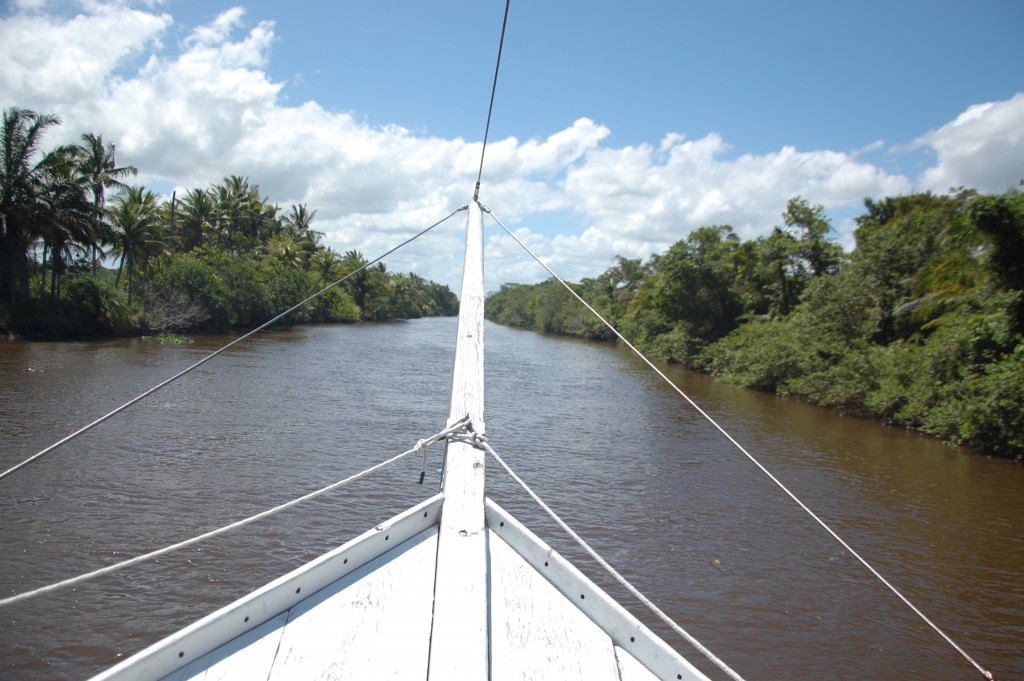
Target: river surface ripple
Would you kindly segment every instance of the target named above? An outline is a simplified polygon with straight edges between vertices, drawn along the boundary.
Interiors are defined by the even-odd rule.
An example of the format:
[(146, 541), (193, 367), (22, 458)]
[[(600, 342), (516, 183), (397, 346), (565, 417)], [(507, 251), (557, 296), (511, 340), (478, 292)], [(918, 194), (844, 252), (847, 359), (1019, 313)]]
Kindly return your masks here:
[[(487, 324), (486, 426), (490, 443), (578, 532), (679, 623), (747, 679), (965, 679), (982, 678), (670, 388), (627, 352), (614, 346), (548, 337)], [(118, 417), (0, 482), (0, 595), (18, 593), (182, 540), (309, 492), (395, 454), (444, 427), (455, 337), (455, 319), (429, 319), (396, 324), (306, 327), (272, 331), (231, 350)], [(674, 381), (934, 621), (1000, 679), (1024, 679), (1024, 466), (941, 445), (929, 438), (787, 400), (725, 386), (702, 376), (666, 366)], [(0, 609), (0, 678), (13, 679), (83, 679), (373, 526), (436, 491), (437, 446), (423, 487), (417, 484), (420, 462), (412, 458), (367, 479), (230, 534), (94, 581)], [(192, 346), (164, 346), (142, 339), (61, 343), (0, 342), (0, 467), (7, 468), (200, 359), (226, 340), (200, 336)], [(593, 566), (493, 463), (488, 462), (488, 492), (710, 675), (722, 676)]]

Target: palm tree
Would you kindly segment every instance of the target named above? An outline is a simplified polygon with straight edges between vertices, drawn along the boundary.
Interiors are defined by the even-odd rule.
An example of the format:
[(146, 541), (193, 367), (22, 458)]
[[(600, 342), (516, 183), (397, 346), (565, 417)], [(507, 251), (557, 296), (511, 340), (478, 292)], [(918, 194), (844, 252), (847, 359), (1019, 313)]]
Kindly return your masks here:
[(271, 203), (268, 196), (260, 196), (256, 186), (249, 198), (246, 231), (247, 236), (259, 243), (268, 239), (280, 232), (281, 222), (278, 216), (280, 209), (278, 205)]
[(347, 273), (353, 273), (353, 276), (346, 280), (346, 284), (357, 306), (363, 311), (366, 303), (367, 297), (371, 290), (371, 274), (368, 269), (364, 269), (367, 263), (365, 258), (358, 250), (349, 250), (344, 254), (343, 263)]
[(289, 267), (299, 270), (304, 269), (306, 260), (302, 242), (292, 234), (285, 232), (272, 238), (264, 245), (263, 250)]
[[(89, 180), (93, 203), (95, 210), (96, 232), (101, 235), (101, 242), (110, 242), (113, 235), (108, 225), (103, 222), (105, 202), (105, 188), (124, 188), (121, 178), (137, 175), (137, 169), (130, 165), (118, 167), (115, 160), (115, 147), (113, 143), (105, 144), (101, 135), (97, 136), (92, 133), (84, 133), (81, 139), (85, 143), (79, 146), (82, 151), (79, 162), (79, 169)], [(102, 253), (98, 243), (92, 246), (92, 271), (96, 273), (99, 259)]]
[(288, 213), (282, 220), (283, 231), (290, 233), (300, 241), (303, 253), (303, 269), (308, 272), (312, 270), (314, 265), (313, 261), (316, 256), (324, 250), (321, 241), (325, 234), (311, 228), (311, 224), (316, 215), (317, 210), (309, 211), (305, 204), (291, 205)]
[(240, 176), (230, 176), (223, 179), (221, 184), (212, 186), (211, 190), (217, 209), (216, 231), (218, 248), (238, 253), (247, 248), (254, 248), (261, 241), (265, 242), (275, 233), (280, 223), (277, 217), (279, 207), (271, 203), (267, 197), (261, 197), (258, 186), (250, 185), (249, 180)]
[(38, 163), (33, 163), (46, 129), (61, 122), (55, 115), (39, 115), (28, 109), (5, 108), (0, 136), (0, 253), (0, 294), (7, 293), (12, 307), (16, 304), (19, 292), (28, 290), (28, 249), (32, 239), (33, 216), (37, 209), (37, 201), (40, 196), (43, 170)]
[(615, 258), (615, 266), (609, 270), (615, 281), (616, 288), (621, 287), (631, 291), (636, 289), (642, 283), (643, 279), (649, 272), (649, 267), (644, 265), (641, 258), (631, 259), (618, 255)]
[(130, 303), (132, 297), (134, 274), (138, 266), (146, 267), (150, 259), (167, 251), (156, 196), (142, 187), (129, 187), (117, 199), (114, 205), (108, 212), (115, 231), (115, 241), (112, 252), (120, 258), (115, 286), (119, 285), (124, 269), (127, 264), (127, 278), (128, 298)]
[(239, 229), (244, 194), (248, 192), (248, 182), (237, 176), (225, 178), (222, 183), (210, 188), (216, 207), (216, 214), (214, 228), (217, 240), (217, 248), (224, 250), (233, 248), (236, 233)]
[(198, 247), (202, 246), (207, 236), (214, 228), (216, 221), (217, 209), (212, 192), (201, 189), (187, 191), (185, 199), (181, 201), (175, 227), (178, 249), (182, 252), (189, 252)]
[(340, 272), (343, 262), (335, 250), (329, 248), (325, 248), (315, 253), (312, 259), (312, 269), (317, 275), (317, 279), (310, 289), (310, 293), (319, 288), (332, 284), (343, 276)]
[(311, 229), (311, 224), (317, 213), (317, 210), (309, 211), (306, 204), (291, 205), (288, 213), (282, 221), (285, 225), (299, 232), (304, 232)]
[(35, 213), (36, 227), (43, 239), (43, 272), (40, 284), (41, 291), (45, 277), (46, 254), (49, 250), (51, 265), (51, 294), (59, 296), (62, 279), (66, 269), (67, 261), (74, 258), (76, 251), (85, 254), (97, 246), (102, 235), (90, 195), (90, 179), (80, 172), (79, 164), (82, 150), (75, 146), (62, 146), (48, 153), (39, 164), (41, 170), (42, 188)]
[(362, 310), (364, 319), (371, 320), (381, 319), (381, 313), (385, 311), (390, 297), (394, 291), (385, 263), (379, 262), (363, 271), (367, 276), (367, 291), (364, 296), (365, 306)]

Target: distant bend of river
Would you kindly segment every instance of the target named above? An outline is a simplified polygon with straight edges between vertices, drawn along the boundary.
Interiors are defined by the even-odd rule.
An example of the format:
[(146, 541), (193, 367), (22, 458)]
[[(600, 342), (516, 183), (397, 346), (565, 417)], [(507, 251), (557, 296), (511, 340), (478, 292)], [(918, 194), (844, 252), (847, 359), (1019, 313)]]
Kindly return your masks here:
[[(665, 611), (749, 681), (785, 679), (968, 679), (981, 677), (642, 363), (612, 345), (549, 337), (487, 324), (486, 424), (489, 442), (568, 522)], [(455, 335), (454, 318), (373, 325), (300, 327), (271, 331), (233, 349), (0, 484), (0, 596), (18, 593), (176, 542), (306, 493), (407, 449), (445, 426)], [(929, 438), (792, 401), (736, 388), (669, 366), (671, 378), (959, 644), (1002, 680), (1024, 678), (1024, 466), (942, 445)], [(418, 485), (420, 462), (412, 460), (254, 525), (116, 574), (0, 609), (0, 677), (7, 680), (85, 678), (431, 495), (436, 489), (441, 446), (434, 448), (425, 486)], [(0, 467), (4, 470), (200, 359), (226, 340), (202, 336), (192, 345), (169, 346), (139, 339), (56, 343), (0, 342)], [(573, 561), (714, 679), (720, 674), (600, 573), (491, 462), (488, 466), (488, 493)]]

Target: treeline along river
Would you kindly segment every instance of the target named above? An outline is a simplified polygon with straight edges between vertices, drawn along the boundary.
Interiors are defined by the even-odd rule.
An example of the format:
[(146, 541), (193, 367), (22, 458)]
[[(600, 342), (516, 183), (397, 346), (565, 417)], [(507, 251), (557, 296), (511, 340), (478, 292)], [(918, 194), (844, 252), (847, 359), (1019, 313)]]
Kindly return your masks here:
[[(529, 483), (613, 564), (674, 618), (748, 679), (968, 679), (981, 677), (642, 363), (615, 346), (536, 335), (490, 324), (487, 333), (486, 407), (488, 440)], [(311, 491), (409, 448), (445, 425), (456, 320), (435, 318), (395, 324), (303, 327), (272, 331), (230, 351), (88, 434), (0, 482), (0, 596), (18, 593), (179, 541)], [(668, 366), (674, 380), (965, 649), (1001, 679), (1024, 679), (1024, 466), (941, 445), (932, 439), (772, 396), (736, 389)], [(421, 463), (412, 457), (381, 473), (266, 520), (154, 561), (0, 610), (0, 677), (8, 680), (85, 678), (342, 542), (436, 491), (440, 446), (434, 448), (425, 486), (417, 485)], [(148, 340), (0, 344), (0, 467), (5, 469), (201, 358), (225, 341), (203, 336), (190, 345), (162, 345)], [(489, 492), (716, 679), (719, 673), (603, 578), (492, 462), (487, 463)]]

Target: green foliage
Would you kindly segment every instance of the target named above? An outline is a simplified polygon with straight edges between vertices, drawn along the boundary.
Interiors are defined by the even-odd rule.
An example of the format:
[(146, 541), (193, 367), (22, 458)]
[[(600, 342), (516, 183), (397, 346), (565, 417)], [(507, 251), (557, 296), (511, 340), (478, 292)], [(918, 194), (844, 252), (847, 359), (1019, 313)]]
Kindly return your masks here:
[[(681, 362), (737, 384), (868, 415), (1000, 455), (1024, 456), (1024, 387), (1022, 332), (1024, 305), (1024, 194), (987, 196), (964, 190), (943, 197), (927, 193), (866, 202), (865, 213), (857, 218), (857, 248), (847, 256), (829, 239), (832, 231), (822, 209), (797, 198), (788, 203), (783, 226), (756, 240), (741, 243), (729, 227), (702, 227), (644, 265), (621, 257), (604, 274), (573, 286), (642, 350), (662, 359)], [(587, 320), (582, 306), (551, 280), (534, 286), (506, 284), (487, 298), (486, 316), (500, 323), (543, 331), (596, 338), (611, 336)]]
[(841, 247), (828, 239), (834, 231), (824, 214), (823, 206), (812, 206), (798, 196), (788, 202), (786, 211), (783, 216), (785, 224), (798, 232), (791, 253), (796, 257), (793, 263), (799, 274), (806, 278), (814, 278), (838, 272), (844, 259)]
[[(43, 154), (41, 146), (45, 130), (60, 123), (59, 118), (12, 107), (4, 111), (0, 140), (0, 283), (6, 317), (14, 330), (43, 336), (102, 335), (136, 332), (143, 329), (225, 331), (234, 326), (254, 328), (349, 273), (352, 279), (286, 317), (284, 323), (374, 320), (457, 314), (458, 300), (448, 288), (414, 275), (388, 273), (383, 262), (362, 270), (367, 260), (354, 249), (342, 256), (320, 243), (324, 235), (311, 227), (317, 211), (298, 204), (284, 213), (246, 177), (232, 175), (209, 187), (187, 190), (179, 201), (176, 193), (167, 200), (142, 187), (124, 185), (123, 179), (138, 172), (133, 166), (117, 166), (113, 144), (90, 132), (81, 136), (82, 144), (62, 146)], [(112, 285), (97, 288), (95, 282), (78, 278), (84, 270), (100, 276), (99, 258), (105, 252), (118, 263)], [(107, 205), (107, 189), (116, 192)]]
[(194, 343), (193, 339), (185, 335), (163, 332), (152, 338), (154, 338), (160, 345), (189, 345)]
[(688, 363), (702, 352), (707, 345), (707, 341), (699, 337), (693, 335), (690, 325), (680, 322), (667, 332), (646, 338), (643, 342), (644, 348), (655, 357), (672, 362)]
[(230, 255), (226, 253), (212, 253), (203, 259), (218, 272), (227, 288), (231, 326), (250, 328), (258, 326), (273, 317), (276, 310), (281, 309), (276, 307), (270, 284), (273, 276), (272, 268), (261, 262), (248, 258)]
[(49, 127), (60, 124), (60, 120), (54, 115), (41, 115), (29, 110), (12, 107), (4, 110), (2, 126), (0, 130), (0, 215), (4, 216), (0, 228), (0, 294), (6, 298), (11, 310), (17, 306), (20, 298), (27, 296), (30, 271), (29, 249), (39, 234), (38, 220), (45, 217), (47, 202), (42, 201), (46, 169), (40, 157), (40, 148), (44, 134)]
[(150, 326), (155, 330), (177, 332), (194, 330), (199, 331), (224, 332), (230, 328), (231, 318), (230, 300), (231, 294), (229, 287), (213, 266), (193, 254), (185, 254), (170, 259), (162, 266), (158, 275), (153, 279), (147, 292), (147, 307), (150, 317)]
[(801, 337), (800, 328), (789, 319), (758, 319), (742, 326), (715, 344), (702, 354), (700, 367), (734, 384), (786, 394), (791, 381), (803, 374), (807, 362), (801, 361), (805, 339)]
[(1009, 456), (1020, 456), (1024, 449), (1024, 391), (1024, 342), (1020, 342), (1014, 351), (983, 367), (982, 371), (969, 375), (962, 383), (956, 395), (959, 405), (951, 399), (937, 411), (933, 427), (937, 434), (981, 450)]
[(506, 283), (501, 285), (499, 290), (488, 295), (486, 300), (485, 311), (487, 318), (504, 325), (519, 328), (535, 328), (533, 316), (530, 303), (531, 293), (535, 287), (527, 285)]
[[(594, 339), (605, 339), (614, 337), (600, 321), (596, 318), (568, 291), (553, 279), (534, 286), (505, 284), (499, 290), (489, 295), (486, 302), (485, 313), (488, 318), (506, 325), (532, 329), (540, 332)], [(583, 285), (578, 285), (573, 288), (585, 299), (595, 290)], [(607, 309), (598, 303), (597, 310), (607, 315)]]
[(87, 275), (82, 275), (69, 279), (65, 291), (65, 296), (71, 308), (79, 318), (81, 327), (89, 335), (104, 335), (119, 336), (132, 334), (138, 331), (141, 322), (140, 315), (133, 309), (124, 291), (116, 288), (108, 279)]
[(880, 202), (866, 201), (867, 213), (857, 218), (858, 227), (855, 233), (857, 246), (852, 256), (850, 276), (856, 281), (861, 305), (873, 325), (871, 341), (884, 345), (900, 339), (910, 338), (920, 330), (922, 319), (914, 313), (934, 296), (945, 293), (929, 286), (927, 274), (954, 256), (970, 255), (971, 239), (965, 232), (974, 232), (966, 222), (965, 206), (971, 195), (968, 191), (949, 196), (936, 196), (929, 193), (886, 199)]
[(354, 322), (360, 319), (360, 311), (348, 293), (342, 289), (335, 287), (322, 295), (314, 301), (313, 308), (310, 313), (310, 320), (314, 322)]
[(741, 299), (733, 287), (735, 276), (735, 255), (739, 247), (739, 240), (729, 226), (702, 227), (689, 235), (686, 240), (675, 243), (665, 255), (656, 257), (652, 265), (658, 275), (651, 293), (651, 301), (656, 310), (673, 323), (672, 330), (668, 332), (674, 337), (673, 346), (690, 348), (680, 359), (688, 359), (698, 353), (703, 344), (717, 340), (734, 328), (742, 311)]
[(998, 287), (1023, 293), (1011, 312), (1017, 331), (1024, 331), (1024, 245), (1024, 194), (1009, 193), (998, 196), (976, 196), (969, 207), (971, 221), (988, 242), (984, 258)]
[[(892, 423), (926, 431), (950, 440), (990, 449), (994, 446), (977, 426), (1000, 414), (1010, 415), (1005, 406), (1007, 397), (1019, 389), (1019, 382), (1005, 372), (1013, 367), (1021, 348), (1022, 337), (1014, 329), (1012, 310), (1018, 303), (1018, 294), (1004, 293), (987, 299), (982, 309), (955, 314), (950, 313), (935, 321), (929, 335), (914, 342), (900, 342), (875, 349), (875, 364), (879, 374), (878, 388), (866, 401), (870, 409)], [(992, 432), (1005, 434), (1015, 418), (1005, 419)], [(987, 403), (995, 410), (986, 416), (978, 407)], [(996, 383), (995, 376), (1005, 380), (1003, 386)]]

